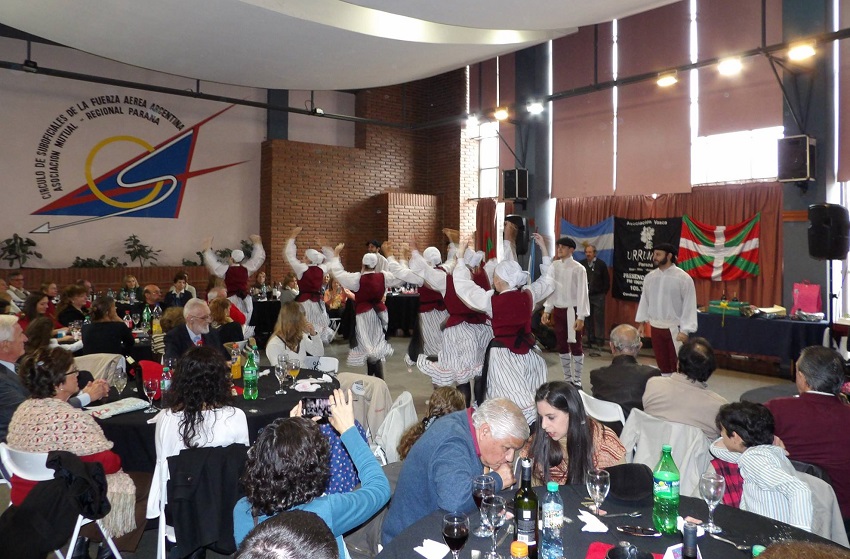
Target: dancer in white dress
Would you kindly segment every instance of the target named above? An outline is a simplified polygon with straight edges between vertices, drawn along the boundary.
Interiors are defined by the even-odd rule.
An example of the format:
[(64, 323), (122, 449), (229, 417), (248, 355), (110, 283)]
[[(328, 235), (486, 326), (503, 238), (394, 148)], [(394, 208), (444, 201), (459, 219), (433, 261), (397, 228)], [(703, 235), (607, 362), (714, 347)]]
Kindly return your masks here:
[(323, 278), (328, 271), (328, 265), (324, 264), (325, 258), (322, 253), (314, 249), (307, 249), (304, 254), (304, 261), (300, 261), (297, 257), (296, 237), (302, 231), (302, 227), (294, 227), (284, 249), (284, 256), (296, 276), (298, 283), (299, 292), (295, 299), (303, 308), (308, 322), (312, 324), (324, 344), (331, 343), (334, 334), (333, 329), (329, 328), (330, 321), (323, 302), (322, 293)]

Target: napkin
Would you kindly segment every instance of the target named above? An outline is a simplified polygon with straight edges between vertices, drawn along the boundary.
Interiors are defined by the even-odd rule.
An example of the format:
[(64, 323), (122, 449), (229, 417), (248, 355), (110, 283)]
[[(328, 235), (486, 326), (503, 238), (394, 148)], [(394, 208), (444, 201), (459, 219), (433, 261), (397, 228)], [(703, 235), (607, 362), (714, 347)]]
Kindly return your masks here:
[[(702, 525), (701, 527), (699, 520), (688, 517), (688, 521), (691, 521), (697, 523), (697, 537), (701, 537), (706, 533)], [(677, 520), (677, 529), (683, 533), (683, 530), (686, 519), (678, 515)]]
[(143, 409), (148, 408), (148, 401), (133, 397), (128, 397), (114, 402), (97, 406), (88, 407), (86, 411), (96, 418), (105, 419), (118, 415)]
[(302, 380), (297, 382), (297, 383), (294, 387), (295, 390), (301, 392), (314, 392), (320, 388), (320, 384), (312, 383), (308, 380)]
[(607, 532), (609, 528), (594, 515), (588, 512), (589, 511), (580, 510), (577, 517), (585, 524), (582, 528), (582, 531), (587, 532)]
[(428, 539), (424, 539), (422, 546), (418, 546), (414, 548), (419, 554), (429, 559), (442, 559), (450, 550), (448, 546), (442, 543)]

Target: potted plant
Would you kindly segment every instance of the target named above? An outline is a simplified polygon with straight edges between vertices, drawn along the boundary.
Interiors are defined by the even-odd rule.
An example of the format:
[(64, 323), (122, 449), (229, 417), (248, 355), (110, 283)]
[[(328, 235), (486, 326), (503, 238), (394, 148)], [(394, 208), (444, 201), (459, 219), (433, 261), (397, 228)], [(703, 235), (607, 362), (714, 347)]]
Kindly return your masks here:
[(151, 246), (143, 244), (139, 238), (134, 233), (124, 241), (125, 253), (134, 261), (138, 260), (140, 267), (144, 267), (146, 262), (155, 262), (158, 260), (158, 256), (161, 250), (155, 249)]
[(16, 262), (20, 268), (31, 258), (42, 258), (42, 254), (34, 250), (37, 244), (35, 241), (27, 237), (22, 237), (15, 233), (11, 238), (8, 238), (0, 242), (0, 259), (7, 261), (10, 268), (14, 268)]

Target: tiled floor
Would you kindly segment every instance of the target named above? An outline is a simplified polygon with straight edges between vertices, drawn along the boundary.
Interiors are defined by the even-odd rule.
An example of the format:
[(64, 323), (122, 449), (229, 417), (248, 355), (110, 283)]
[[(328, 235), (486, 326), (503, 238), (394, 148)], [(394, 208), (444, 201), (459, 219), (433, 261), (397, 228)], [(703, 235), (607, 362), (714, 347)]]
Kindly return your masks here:
[[(409, 338), (395, 338), (392, 342), (395, 352), (387, 361), (385, 368), (385, 378), (394, 399), (404, 390), (411, 391), (418, 414), (421, 418), (426, 409), (426, 402), (432, 390), (429, 378), (416, 370), (408, 372), (402, 358), (407, 348)], [(709, 388), (731, 401), (736, 401), (743, 392), (750, 389), (784, 383), (790, 384), (790, 380), (785, 380), (764, 376), (725, 370), (718, 370), (708, 381)], [(156, 555), (156, 530), (149, 530), (144, 536), (136, 553), (123, 555), (127, 559), (154, 559)], [(340, 358), (340, 371), (348, 371), (365, 373), (365, 367), (349, 369), (344, 363), (348, 350), (348, 343), (340, 339), (327, 348), (326, 355)], [(610, 353), (603, 351), (599, 357), (586, 356), (583, 378), (583, 384), (589, 388), (589, 372), (598, 367), (607, 365), (611, 359)], [(558, 380), (563, 378), (557, 354), (553, 352), (547, 352), (543, 354), (549, 367), (549, 380)], [(644, 352), (645, 355), (640, 357), (641, 361), (651, 365), (655, 364), (650, 352)], [(209, 552), (206, 557), (213, 558), (224, 556)]]

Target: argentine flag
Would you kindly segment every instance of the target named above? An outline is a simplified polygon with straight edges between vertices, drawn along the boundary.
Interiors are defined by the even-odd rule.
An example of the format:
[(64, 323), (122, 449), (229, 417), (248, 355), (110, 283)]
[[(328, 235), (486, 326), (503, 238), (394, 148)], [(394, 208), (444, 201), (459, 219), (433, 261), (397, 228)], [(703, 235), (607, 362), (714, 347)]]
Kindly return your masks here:
[(588, 245), (594, 245), (597, 250), (597, 257), (606, 263), (610, 270), (613, 265), (614, 233), (614, 217), (612, 216), (594, 225), (587, 227), (578, 227), (564, 219), (561, 220), (561, 236), (571, 237), (576, 243), (577, 247), (573, 257), (578, 261), (585, 260), (584, 248)]

